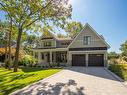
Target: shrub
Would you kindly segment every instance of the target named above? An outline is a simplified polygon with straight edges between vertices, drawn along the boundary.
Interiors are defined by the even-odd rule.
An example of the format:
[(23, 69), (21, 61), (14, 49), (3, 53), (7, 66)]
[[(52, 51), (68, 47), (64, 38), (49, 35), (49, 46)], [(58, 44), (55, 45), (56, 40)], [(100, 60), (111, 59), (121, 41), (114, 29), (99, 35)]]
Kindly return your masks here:
[(118, 64), (118, 63), (117, 59), (112, 58), (112, 59), (109, 60), (109, 63), (112, 64)]
[(25, 66), (34, 66), (37, 62), (37, 58), (36, 60), (33, 56), (29, 55), (25, 55), (20, 61), (20, 65), (21, 64)]
[(123, 79), (127, 81), (127, 64), (110, 64), (109, 66), (109, 70), (110, 70), (116, 74)]

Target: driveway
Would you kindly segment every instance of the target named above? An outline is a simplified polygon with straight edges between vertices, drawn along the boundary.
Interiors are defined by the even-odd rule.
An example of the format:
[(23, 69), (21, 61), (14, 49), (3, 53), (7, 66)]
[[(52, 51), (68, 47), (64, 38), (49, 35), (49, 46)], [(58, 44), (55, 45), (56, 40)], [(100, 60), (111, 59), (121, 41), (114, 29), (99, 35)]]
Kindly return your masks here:
[(127, 95), (127, 87), (124, 85), (114, 77), (102, 67), (87, 67), (89, 68), (81, 67), (69, 67), (56, 74), (47, 78), (36, 83), (18, 91), (12, 94), (13, 95)]

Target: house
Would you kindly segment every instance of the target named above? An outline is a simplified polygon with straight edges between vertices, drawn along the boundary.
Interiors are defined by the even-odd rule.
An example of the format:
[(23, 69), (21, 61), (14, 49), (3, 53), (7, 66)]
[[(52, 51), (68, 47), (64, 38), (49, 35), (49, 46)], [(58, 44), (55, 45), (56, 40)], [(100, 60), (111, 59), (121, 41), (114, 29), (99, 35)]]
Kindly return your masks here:
[(110, 47), (106, 42), (103, 36), (99, 35), (87, 22), (86, 24), (82, 30), (74, 39), (68, 38), (57, 38), (56, 36), (49, 32), (48, 37), (47, 35), (43, 35), (40, 39), (40, 42), (37, 47), (33, 49), (33, 53), (35, 57), (36, 58), (38, 59), (38, 63), (42, 65), (47, 65), (48, 63), (52, 64), (53, 63), (58, 63), (63, 64), (67, 66), (107, 66), (107, 51)]

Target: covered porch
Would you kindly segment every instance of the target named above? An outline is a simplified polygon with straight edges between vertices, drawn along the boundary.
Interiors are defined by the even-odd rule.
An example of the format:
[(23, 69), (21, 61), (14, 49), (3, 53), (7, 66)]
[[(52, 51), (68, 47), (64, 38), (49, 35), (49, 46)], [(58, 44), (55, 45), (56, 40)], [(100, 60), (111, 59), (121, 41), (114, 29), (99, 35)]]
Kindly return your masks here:
[(66, 49), (50, 49), (46, 50), (48, 49), (44, 49), (42, 50), (35, 50), (34, 49), (33, 54), (36, 59), (38, 59), (38, 63), (41, 67), (42, 66), (48, 65), (57, 64), (65, 66), (67, 62), (67, 60), (68, 54)]

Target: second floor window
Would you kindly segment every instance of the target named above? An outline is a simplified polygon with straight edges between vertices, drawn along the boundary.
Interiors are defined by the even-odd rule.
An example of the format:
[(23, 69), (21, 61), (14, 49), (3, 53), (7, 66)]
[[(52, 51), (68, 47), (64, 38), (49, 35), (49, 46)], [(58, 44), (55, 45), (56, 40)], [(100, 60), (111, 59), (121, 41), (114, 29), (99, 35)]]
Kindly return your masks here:
[(84, 43), (83, 41), (84, 45), (90, 45), (91, 43), (91, 36), (84, 36)]
[(44, 42), (44, 47), (47, 47), (52, 45), (52, 43), (50, 42)]

